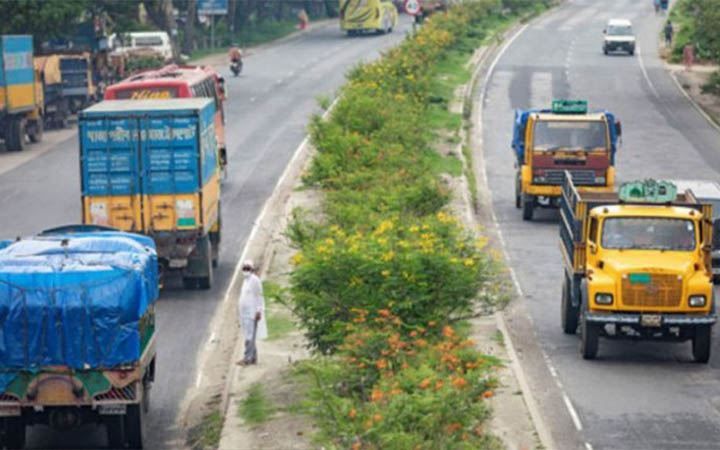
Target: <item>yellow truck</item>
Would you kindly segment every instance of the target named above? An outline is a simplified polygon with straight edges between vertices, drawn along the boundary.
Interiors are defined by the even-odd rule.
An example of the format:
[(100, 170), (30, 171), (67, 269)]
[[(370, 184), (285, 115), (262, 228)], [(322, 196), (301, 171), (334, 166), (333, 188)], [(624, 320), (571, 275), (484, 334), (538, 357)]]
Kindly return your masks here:
[(23, 151), (26, 144), (26, 136), (33, 142), (38, 142), (42, 139), (43, 129), (43, 98), (42, 89), (36, 77), (33, 62), (33, 47), (32, 36), (18, 35), (2, 35), (0, 39), (0, 131), (5, 143), (6, 151)]
[(162, 285), (169, 270), (180, 272), (185, 289), (211, 289), (213, 282), (213, 268), (218, 265), (221, 232), (220, 179), (214, 122), (215, 103), (210, 97), (160, 100), (113, 100), (101, 102), (81, 112), (79, 118), (80, 162), (83, 224), (105, 226), (152, 237), (156, 245)]
[(69, 116), (90, 105), (95, 97), (96, 91), (92, 78), (90, 53), (86, 52), (78, 53), (57, 53), (34, 57), (34, 65), (43, 90), (46, 124), (51, 124), (59, 128), (65, 128)]
[(516, 160), (515, 197), (516, 208), (522, 209), (523, 220), (532, 220), (536, 208), (557, 208), (561, 192), (563, 171), (570, 171), (575, 184), (588, 187), (598, 191), (611, 191), (614, 185), (615, 157), (621, 132), (620, 124), (610, 111), (588, 112), (587, 102), (583, 100), (554, 100), (550, 109), (515, 110), (512, 146)]
[(369, 32), (374, 32), (382, 34), (392, 32), (397, 25), (398, 21), (398, 13), (396, 8), (390, 0), (340, 0), (339, 16), (341, 29), (351, 36)]
[(618, 191), (606, 192), (589, 191), (575, 184), (568, 170), (563, 175), (560, 230), (561, 250), (565, 265), (562, 292), (561, 323), (564, 333), (575, 334), (579, 328), (581, 337), (580, 351), (583, 358), (592, 360), (597, 355), (600, 338), (658, 340), (681, 342), (691, 340), (694, 360), (706, 364), (710, 357), (712, 327), (716, 321), (711, 258), (713, 239), (712, 205), (698, 201), (690, 190), (679, 194), (671, 182), (650, 180), (623, 184)]

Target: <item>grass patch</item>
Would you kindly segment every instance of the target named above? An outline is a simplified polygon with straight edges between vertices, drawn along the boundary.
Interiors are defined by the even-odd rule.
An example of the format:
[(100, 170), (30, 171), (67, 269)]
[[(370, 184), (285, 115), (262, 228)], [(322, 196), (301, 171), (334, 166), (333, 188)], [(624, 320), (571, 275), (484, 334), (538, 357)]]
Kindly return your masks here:
[(453, 154), (449, 154), (448, 156), (443, 156), (438, 153), (431, 153), (426, 156), (429, 160), (431, 166), (436, 174), (447, 173), (455, 177), (461, 176), (463, 172), (463, 165), (461, 160)]
[(263, 387), (260, 383), (255, 383), (249, 388), (247, 396), (240, 405), (238, 413), (248, 425), (257, 425), (265, 422), (272, 417), (276, 410), (270, 403), (265, 394)]
[(204, 417), (196, 432), (196, 443), (192, 448), (217, 448), (220, 441), (224, 417), (218, 409), (214, 409)]
[(472, 152), (469, 146), (465, 145), (461, 148), (466, 161), (466, 172), (465, 174), (468, 180), (470, 191), (472, 201), (473, 209), (476, 209), (478, 200), (477, 183), (475, 175), (474, 166), (474, 161)]
[(502, 346), (506, 345), (505, 344), (504, 337), (503, 333), (499, 330), (496, 330), (491, 337), (492, 340), (498, 344)]
[(428, 123), (432, 128), (441, 129), (455, 130), (460, 128), (462, 124), (462, 116), (458, 114), (452, 113), (445, 107), (432, 106), (428, 109), (427, 116)]
[(267, 320), (268, 336), (268, 340), (275, 340), (283, 337), (296, 329), (294, 322), (288, 317), (283, 314), (268, 314)]

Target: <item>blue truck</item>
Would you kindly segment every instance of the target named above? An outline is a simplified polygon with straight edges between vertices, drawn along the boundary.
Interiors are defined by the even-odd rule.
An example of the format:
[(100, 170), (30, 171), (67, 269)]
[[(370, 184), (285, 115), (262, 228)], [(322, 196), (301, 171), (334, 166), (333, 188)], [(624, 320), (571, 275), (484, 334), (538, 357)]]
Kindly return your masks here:
[(214, 126), (214, 101), (207, 98), (159, 100), (118, 100), (104, 101), (82, 111), (79, 116), (80, 163), (82, 198), (83, 224), (108, 226), (125, 231), (147, 235), (155, 241), (160, 265), (161, 284), (169, 270), (181, 271), (184, 288), (210, 289), (213, 282), (213, 267), (217, 267), (221, 237), (220, 176)]
[(148, 412), (150, 389), (155, 377), (155, 304), (158, 297), (157, 257), (153, 241), (147, 237), (101, 227), (81, 226), (59, 227), (26, 239), (0, 242), (0, 438), (0, 448), (24, 448), (27, 425), (43, 424), (64, 431), (90, 422), (105, 425), (111, 448), (142, 448), (143, 415)]

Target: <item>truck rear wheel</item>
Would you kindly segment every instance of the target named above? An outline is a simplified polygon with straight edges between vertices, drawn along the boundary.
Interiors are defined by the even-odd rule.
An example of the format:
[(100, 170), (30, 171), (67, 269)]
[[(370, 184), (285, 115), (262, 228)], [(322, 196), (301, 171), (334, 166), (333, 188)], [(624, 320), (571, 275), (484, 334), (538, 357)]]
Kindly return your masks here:
[(128, 405), (126, 414), (123, 418), (125, 436), (125, 440), (129, 449), (143, 449), (143, 408), (139, 405), (135, 404), (133, 405)]
[(198, 278), (198, 282), (199, 288), (203, 290), (207, 290), (211, 289), (214, 280), (213, 259), (213, 246), (211, 240), (209, 239), (205, 239), (208, 247), (206, 253), (205, 267), (207, 268), (207, 275)]
[(580, 328), (581, 332), (580, 352), (584, 360), (591, 360), (596, 358), (599, 347), (599, 329), (598, 325), (588, 322), (584, 314), (582, 315)]
[(561, 320), (562, 328), (565, 334), (576, 334), (578, 325), (578, 308), (573, 306), (570, 293), (570, 287), (566, 275), (562, 288), (562, 293)]
[(695, 331), (695, 335), (692, 339), (692, 350), (693, 356), (696, 362), (705, 364), (709, 362), (711, 351), (712, 330), (710, 326), (699, 326)]
[(6, 448), (9, 449), (25, 449), (26, 433), (26, 428), (22, 417), (10, 417), (3, 419), (2, 430), (4, 437), (3, 441)]
[(106, 416), (103, 421), (106, 429), (108, 448), (113, 449), (121, 449), (125, 447), (123, 432), (123, 420), (122, 416)]
[(527, 221), (531, 221), (533, 217), (534, 207), (534, 200), (533, 196), (526, 194), (522, 194), (522, 204), (523, 220)]
[(521, 182), (520, 179), (519, 174), (516, 178), (515, 189), (515, 205), (517, 209), (520, 209), (522, 206)]
[(42, 139), (44, 130), (44, 126), (42, 117), (38, 117), (38, 118), (31, 121), (28, 125), (28, 135), (31, 142), (36, 143), (40, 142)]
[(24, 133), (25, 135), (25, 119), (21, 117), (13, 117), (8, 121), (5, 136), (5, 143), (8, 151), (20, 151), (24, 150), (25, 146)]

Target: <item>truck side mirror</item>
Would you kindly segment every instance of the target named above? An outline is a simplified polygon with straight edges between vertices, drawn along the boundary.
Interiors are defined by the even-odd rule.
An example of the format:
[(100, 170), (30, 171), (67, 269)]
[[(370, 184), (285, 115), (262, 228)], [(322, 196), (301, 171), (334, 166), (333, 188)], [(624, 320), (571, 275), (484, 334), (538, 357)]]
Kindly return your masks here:
[(614, 124), (615, 128), (616, 135), (619, 137), (622, 136), (622, 126), (620, 121), (618, 120), (616, 120)]

